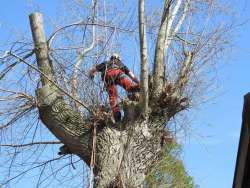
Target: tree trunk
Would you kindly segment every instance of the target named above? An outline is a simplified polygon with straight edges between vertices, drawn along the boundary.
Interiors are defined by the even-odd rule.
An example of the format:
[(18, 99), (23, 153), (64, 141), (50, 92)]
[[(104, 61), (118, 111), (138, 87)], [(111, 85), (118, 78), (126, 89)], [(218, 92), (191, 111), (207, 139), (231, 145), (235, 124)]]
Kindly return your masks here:
[(172, 0), (165, 0), (161, 22), (157, 37), (157, 41), (155, 51), (154, 65), (153, 74), (153, 95), (151, 96), (158, 97), (159, 97), (162, 92), (164, 88), (164, 82), (165, 78), (164, 71), (164, 63), (165, 49), (166, 35), (168, 22), (169, 12), (170, 6), (172, 2)]
[(113, 128), (106, 128), (98, 135), (97, 154), (98, 158), (97, 171), (98, 169), (97, 177), (98, 187), (108, 187), (111, 185), (120, 185), (117, 187), (131, 187), (135, 188), (142, 187), (145, 177), (149, 168), (156, 160), (159, 155), (161, 150), (160, 143), (160, 137), (157, 132), (152, 133), (149, 127), (152, 126), (150, 122), (146, 121), (139, 120), (135, 122), (128, 122), (122, 125), (128, 129), (122, 131), (118, 131)]
[[(30, 15), (30, 24), (33, 38), (35, 46), (35, 51), (37, 60), (37, 64), (40, 71), (44, 73), (49, 79), (52, 79), (53, 75), (52, 72), (52, 68), (49, 63), (48, 53), (48, 49), (47, 44), (45, 33), (43, 27), (43, 23), (42, 14), (36, 13)], [(46, 85), (50, 84), (49, 80), (42, 75), (41, 76), (41, 81), (43, 86)]]
[(144, 116), (147, 116), (148, 114), (148, 99), (149, 101), (148, 94), (148, 72), (147, 53), (147, 48), (146, 33), (145, 14), (145, 10), (144, 0), (139, 0), (138, 10), (139, 18), (139, 28), (140, 46), (141, 64), (141, 79), (140, 77), (141, 85), (141, 93), (143, 112)]

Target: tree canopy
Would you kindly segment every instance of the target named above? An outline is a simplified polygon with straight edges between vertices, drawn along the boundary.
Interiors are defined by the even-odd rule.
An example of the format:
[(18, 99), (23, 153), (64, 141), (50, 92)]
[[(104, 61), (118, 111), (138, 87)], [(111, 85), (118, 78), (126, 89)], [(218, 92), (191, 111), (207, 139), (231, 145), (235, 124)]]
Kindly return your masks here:
[[(37, 179), (37, 186), (54, 186), (58, 184), (72, 187), (89, 186), (88, 170), (91, 165), (93, 149), (96, 148), (96, 157), (94, 169), (95, 182), (97, 187), (142, 187), (148, 171), (156, 162), (156, 166), (148, 177), (147, 181), (149, 186), (159, 186), (168, 184), (175, 187), (181, 186), (180, 182), (189, 188), (194, 186), (193, 180), (187, 174), (180, 159), (172, 153), (179, 151), (178, 146), (164, 147), (169, 143), (164, 141), (164, 134), (169, 131), (175, 136), (187, 127), (186, 122), (172, 126), (172, 122), (180, 114), (187, 114), (187, 110), (198, 104), (203, 102), (203, 94), (213, 89), (215, 65), (229, 45), (230, 33), (235, 24), (227, 16), (223, 6), (216, 1), (165, 0), (154, 3), (141, 0), (135, 5), (134, 1), (80, 1), (64, 1), (65, 11), (61, 11), (62, 17), (51, 26), (43, 21), (43, 13), (33, 12), (30, 16), (30, 27), (32, 35), (23, 36), (10, 44), (8, 51), (1, 55), (0, 80), (1, 102), (0, 115), (1, 123), (0, 127), (2, 156), (1, 165), (2, 177), (1, 184), (8, 185), (20, 179), (31, 171), (35, 171)], [(120, 103), (124, 116), (122, 122), (114, 123), (104, 85), (100, 77), (93, 81), (89, 79), (88, 72), (91, 67), (109, 58), (112, 52), (120, 52), (124, 62), (140, 76), (141, 88), (140, 101), (130, 101), (123, 92), (120, 96)], [(56, 154), (61, 143), (66, 151), (61, 156)], [(96, 147), (92, 144), (95, 139)]]

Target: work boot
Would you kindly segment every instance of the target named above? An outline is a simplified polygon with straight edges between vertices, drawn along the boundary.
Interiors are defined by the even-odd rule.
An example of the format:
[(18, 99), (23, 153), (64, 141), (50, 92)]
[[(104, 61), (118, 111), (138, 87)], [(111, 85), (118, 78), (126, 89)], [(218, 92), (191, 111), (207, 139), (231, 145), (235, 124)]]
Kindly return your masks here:
[(60, 147), (59, 150), (58, 155), (61, 155), (72, 154), (72, 153), (66, 145), (64, 145)]
[(113, 117), (114, 115), (115, 122), (120, 122), (121, 120), (121, 112), (120, 111), (116, 111), (115, 113), (114, 111)]
[(139, 92), (131, 92), (127, 94), (128, 99), (131, 101), (139, 101), (140, 96)]

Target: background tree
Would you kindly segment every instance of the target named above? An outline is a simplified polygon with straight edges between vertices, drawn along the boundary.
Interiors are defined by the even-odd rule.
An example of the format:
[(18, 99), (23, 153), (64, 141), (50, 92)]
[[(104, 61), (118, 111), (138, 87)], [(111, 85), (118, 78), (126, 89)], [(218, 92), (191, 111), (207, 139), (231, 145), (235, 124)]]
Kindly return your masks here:
[(193, 188), (197, 187), (194, 182), (193, 178), (187, 174), (187, 173), (181, 159), (180, 160), (181, 149), (180, 145), (179, 145), (175, 143), (171, 143), (164, 148), (165, 150), (164, 154), (161, 160), (158, 161), (151, 170), (147, 176), (146, 181), (146, 187), (155, 188), (162, 188), (166, 187), (183, 188), (181, 187), (189, 188)]
[[(41, 13), (34, 13), (30, 15), (30, 23), (33, 39), (26, 37), (13, 43), (5, 54), (1, 58), (1, 128), (1, 147), (4, 153), (2, 185), (8, 184), (14, 180), (18, 180), (33, 169), (38, 175), (37, 186), (44, 186), (53, 185), (55, 180), (78, 187), (82, 184), (87, 187), (90, 183), (87, 177), (78, 178), (77, 173), (86, 176), (79, 167), (84, 160), (84, 169), (90, 166), (93, 155), (93, 136), (96, 145), (94, 173), (97, 187), (142, 187), (146, 176), (151, 167), (164, 156), (164, 133), (166, 129), (176, 133), (176, 130), (183, 130), (185, 126), (171, 127), (171, 121), (176, 115), (185, 113), (187, 109), (202, 101), (200, 96), (209, 89), (214, 77), (211, 71), (215, 63), (228, 45), (229, 34), (234, 25), (225, 22), (223, 11), (225, 7), (214, 1), (165, 0), (163, 4), (151, 9), (149, 3), (145, 6), (144, 1), (140, 0), (135, 8), (134, 2), (116, 1), (84, 1), (66, 1), (66, 6), (73, 16), (65, 15), (63, 23), (54, 27), (54, 31), (46, 36)], [(139, 67), (139, 57), (141, 57), (141, 78), (142, 88), (140, 101), (134, 102), (124, 99), (125, 95), (121, 95), (121, 103), (124, 113), (123, 122), (114, 124), (107, 103), (107, 98), (100, 78), (93, 82), (87, 78), (87, 73), (90, 67), (108, 58), (111, 52), (122, 50), (123, 61), (131, 61), (131, 53), (135, 58), (135, 67)], [(57, 148), (60, 143), (65, 144), (64, 155), (56, 156)], [(140, 53), (132, 53), (140, 47)], [(96, 136), (93, 134), (96, 126)], [(65, 155), (69, 153), (75, 155)]]

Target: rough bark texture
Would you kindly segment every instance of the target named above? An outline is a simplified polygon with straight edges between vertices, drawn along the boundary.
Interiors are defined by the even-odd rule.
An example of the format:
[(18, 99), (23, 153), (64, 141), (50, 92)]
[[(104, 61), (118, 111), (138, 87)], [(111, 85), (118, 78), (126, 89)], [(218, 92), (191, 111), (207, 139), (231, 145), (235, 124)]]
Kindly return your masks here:
[[(160, 135), (156, 132), (152, 132), (151, 123), (147, 121), (141, 121), (139, 120), (135, 122), (127, 122), (127, 124), (123, 124), (128, 128), (122, 131), (118, 131), (113, 128), (105, 128), (102, 133), (98, 135), (98, 165), (97, 163), (98, 171), (97, 177), (99, 187), (106, 187), (110, 186), (110, 182), (114, 182), (116, 185), (118, 180), (123, 186), (121, 187), (142, 187), (142, 184), (145, 178), (145, 176), (149, 168), (153, 163), (159, 155), (161, 150), (160, 141)], [(155, 122), (153, 122), (153, 126), (155, 126)]]
[[(141, 115), (141, 108), (138, 102), (124, 101), (123, 107), (125, 115), (123, 121), (114, 125), (108, 119), (97, 121), (97, 129), (96, 162), (95, 169), (96, 185), (98, 188), (113, 187), (122, 187), (137, 188), (142, 187), (145, 176), (150, 167), (157, 159), (160, 155), (161, 151), (161, 131), (165, 124), (175, 113), (184, 108), (183, 100), (172, 96), (166, 86), (158, 99), (150, 103), (153, 109), (148, 118), (144, 120)], [(42, 121), (45, 125), (61, 142), (65, 144), (72, 153), (78, 155), (88, 164), (90, 163), (92, 136), (92, 130), (94, 122), (90, 119), (83, 119), (80, 114), (72, 109), (69, 105), (64, 102), (63, 97), (58, 88), (54, 87), (53, 83), (41, 75), (42, 87), (37, 90), (38, 105), (40, 117)], [(42, 17), (40, 13), (35, 13), (30, 16), (31, 28), (36, 49), (37, 63), (40, 70), (53, 79), (53, 76), (50, 65), (48, 62), (48, 51), (42, 23)]]
[(57, 90), (50, 86), (46, 85), (37, 91), (38, 104), (40, 117), (43, 122), (52, 133), (69, 148), (71, 152), (76, 154), (83, 159), (89, 164), (91, 153), (90, 149), (91, 149), (89, 142), (91, 141), (90, 135), (91, 131), (92, 124), (88, 121), (83, 119), (78, 112), (75, 111), (69, 106), (65, 103), (62, 97)]

